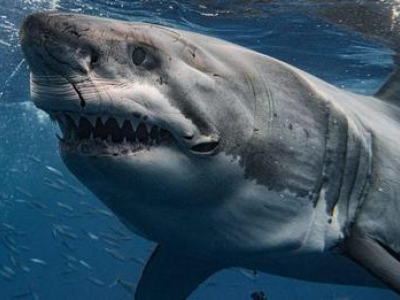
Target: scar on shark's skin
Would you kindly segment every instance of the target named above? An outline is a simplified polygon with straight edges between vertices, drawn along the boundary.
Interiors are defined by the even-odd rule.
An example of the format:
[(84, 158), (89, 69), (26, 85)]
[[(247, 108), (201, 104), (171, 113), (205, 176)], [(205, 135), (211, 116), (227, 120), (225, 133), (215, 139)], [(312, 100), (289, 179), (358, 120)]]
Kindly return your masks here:
[(400, 293), (400, 230), (396, 222), (400, 211), (398, 178), (400, 171), (399, 77), (395, 72), (375, 97), (358, 95), (341, 90), (283, 62), (225, 41), (195, 33), (143, 23), (131, 23), (82, 15), (48, 13), (26, 16), (21, 28), (21, 46), (31, 70), (31, 92), (34, 103), (58, 122), (63, 135), (60, 139), (60, 154), (68, 169), (117, 215), (119, 219), (132, 231), (158, 244), (142, 273), (135, 299), (185, 299), (209, 276), (225, 268), (238, 267), (306, 281), (387, 288)]

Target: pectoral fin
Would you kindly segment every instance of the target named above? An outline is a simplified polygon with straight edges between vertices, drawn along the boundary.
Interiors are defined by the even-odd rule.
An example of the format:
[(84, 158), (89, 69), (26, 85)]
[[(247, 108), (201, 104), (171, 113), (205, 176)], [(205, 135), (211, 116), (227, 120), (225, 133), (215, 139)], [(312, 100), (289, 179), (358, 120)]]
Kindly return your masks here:
[(387, 247), (375, 240), (359, 233), (357, 233), (348, 239), (346, 243), (346, 254), (363, 267), (400, 295), (400, 259), (399, 255)]
[(214, 273), (224, 268), (217, 263), (177, 254), (169, 251), (162, 246), (158, 246), (153, 253), (146, 265), (144, 269), (136, 291), (135, 300), (155, 300), (159, 299), (168, 300), (180, 300), (185, 299), (205, 280)]

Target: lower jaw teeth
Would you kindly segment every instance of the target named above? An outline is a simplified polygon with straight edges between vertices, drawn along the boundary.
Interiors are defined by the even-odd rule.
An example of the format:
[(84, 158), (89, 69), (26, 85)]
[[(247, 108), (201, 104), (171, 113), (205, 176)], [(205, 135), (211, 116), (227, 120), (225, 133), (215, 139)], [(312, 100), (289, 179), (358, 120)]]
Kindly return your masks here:
[(145, 144), (138, 142), (131, 143), (127, 142), (118, 143), (114, 143), (111, 141), (96, 139), (72, 141), (63, 139), (61, 139), (61, 145), (64, 149), (71, 150), (84, 154), (99, 155), (122, 155), (137, 152), (141, 150), (149, 149), (151, 146), (155, 146), (157, 142), (153, 141)]

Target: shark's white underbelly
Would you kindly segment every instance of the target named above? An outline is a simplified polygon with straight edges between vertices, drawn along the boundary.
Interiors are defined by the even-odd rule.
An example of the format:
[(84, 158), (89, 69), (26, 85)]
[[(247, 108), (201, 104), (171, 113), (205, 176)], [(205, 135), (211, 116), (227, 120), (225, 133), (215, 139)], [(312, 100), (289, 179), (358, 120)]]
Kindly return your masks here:
[[(263, 260), (272, 255), (290, 255), (304, 253), (321, 253), (329, 249), (336, 244), (342, 237), (338, 219), (327, 214), (324, 200), (315, 205), (309, 198), (299, 198), (287, 191), (277, 192), (246, 178), (243, 171), (238, 162), (223, 154), (219, 154), (216, 162), (230, 174), (229, 181), (219, 182), (217, 186), (211, 182), (204, 182), (202, 186), (213, 187), (213, 190), (203, 190), (196, 195), (199, 199), (191, 199), (194, 203), (200, 203), (196, 207), (182, 205), (178, 207), (165, 205), (152, 206), (146, 205), (146, 201), (134, 202), (135, 207), (122, 207), (117, 213), (132, 229), (161, 244), (170, 246), (174, 249), (182, 250), (193, 255), (206, 256), (223, 260), (227, 259), (235, 261), (246, 260)], [(168, 195), (150, 195), (154, 197), (195, 197), (191, 195), (177, 194), (173, 191)], [(121, 199), (120, 203), (133, 203)], [(216, 180), (211, 175), (207, 180)], [(220, 199), (221, 195), (225, 195), (226, 199)]]

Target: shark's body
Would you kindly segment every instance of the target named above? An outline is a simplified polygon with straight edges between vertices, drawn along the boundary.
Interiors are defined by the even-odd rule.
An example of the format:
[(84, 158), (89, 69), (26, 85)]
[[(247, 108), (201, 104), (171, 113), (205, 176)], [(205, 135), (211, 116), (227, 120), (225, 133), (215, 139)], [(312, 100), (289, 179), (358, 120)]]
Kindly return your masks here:
[[(31, 68), (32, 97), (38, 107), (46, 111), (59, 122), (64, 134), (60, 144), (62, 157), (69, 169), (86, 185), (133, 231), (159, 244), (145, 269), (136, 294), (137, 299), (181, 299), (187, 297), (206, 277), (223, 268), (242, 267), (293, 278), (328, 283), (383, 286), (375, 277), (400, 292), (400, 264), (396, 257), (400, 251), (400, 203), (398, 198), (400, 165), (400, 108), (392, 101), (353, 94), (334, 87), (298, 69), (272, 58), (224, 41), (197, 34), (149, 24), (120, 22), (79, 15), (41, 14), (27, 17), (22, 28), (22, 46)], [(386, 97), (398, 83), (386, 84), (381, 98)], [(371, 276), (353, 260), (376, 276)]]

